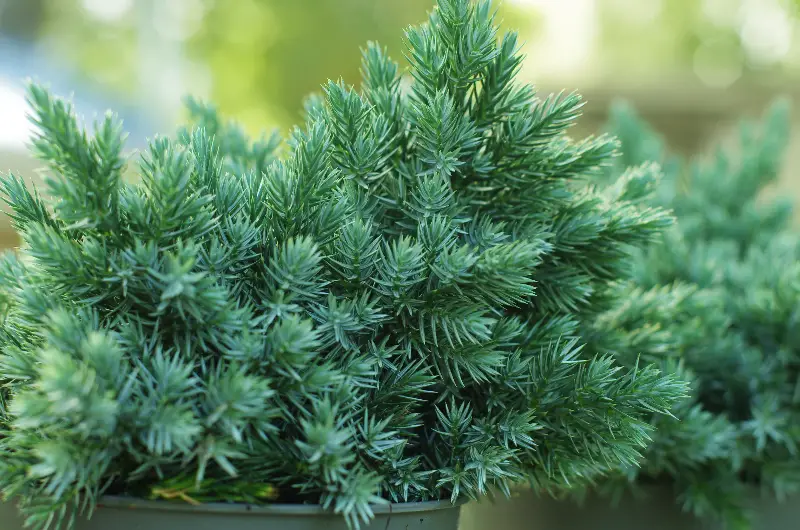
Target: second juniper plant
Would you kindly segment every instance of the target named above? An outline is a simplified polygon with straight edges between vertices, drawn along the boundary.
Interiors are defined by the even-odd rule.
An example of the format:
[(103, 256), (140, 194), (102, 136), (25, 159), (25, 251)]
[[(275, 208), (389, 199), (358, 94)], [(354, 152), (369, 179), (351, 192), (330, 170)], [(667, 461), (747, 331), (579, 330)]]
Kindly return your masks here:
[[(697, 516), (723, 522), (729, 528), (750, 528), (753, 515), (747, 506), (760, 493), (780, 498), (800, 492), (797, 453), (800, 440), (798, 399), (800, 346), (796, 329), (800, 302), (800, 241), (792, 227), (792, 203), (787, 197), (764, 197), (767, 187), (777, 180), (788, 137), (788, 108), (782, 100), (772, 106), (760, 125), (743, 121), (735, 151), (721, 148), (709, 160), (700, 158), (689, 164), (667, 153), (661, 138), (624, 105), (615, 108), (610, 129), (620, 137), (630, 164), (649, 159), (661, 160), (668, 169), (650, 204), (674, 209), (678, 222), (664, 234), (664, 244), (651, 246), (634, 261), (634, 281), (624, 287), (632, 301), (596, 319), (602, 329), (614, 328), (623, 334), (635, 333), (643, 316), (649, 320), (651, 342), (640, 342), (643, 358), (677, 364), (694, 384), (691, 399), (678, 403), (671, 416), (654, 417), (657, 432), (641, 466), (630, 466), (628, 475), (603, 484), (602, 491), (617, 493), (649, 483), (666, 483), (673, 487), (677, 503)], [(642, 299), (662, 292), (658, 311), (640, 311)]]
[(631, 249), (643, 246), (670, 222), (666, 214), (639, 201), (652, 172), (635, 172), (610, 192), (594, 192), (586, 180), (612, 159), (617, 142), (608, 136), (573, 142), (565, 134), (582, 106), (577, 95), (537, 97), (531, 87), (514, 83), (521, 59), (515, 33), (498, 38), (490, 3), (440, 0), (428, 24), (407, 31), (411, 89), (403, 89), (398, 68), (376, 45), (365, 49), (361, 91), (334, 82), (309, 102), (307, 122), (293, 131), (283, 154), (272, 139), (252, 143), (208, 108), (193, 104), (199, 123), (173, 139), (158, 137), (134, 164), (140, 180), (125, 183), (122, 126), (110, 115), (90, 135), (80, 128), (69, 104), (35, 85), (29, 94), (38, 131), (32, 147), (50, 169), (49, 199), (31, 193), (17, 177), (5, 178), (4, 189), (25, 245), (2, 261), (2, 416), (0, 484), (6, 496), (19, 501), (35, 528), (64, 522), (74, 508), (92, 508), (102, 493), (201, 502), (316, 502), (343, 515), (355, 526), (371, 517), (371, 503), (474, 497), (527, 480), (540, 487), (562, 489), (637, 461), (650, 432), (649, 415), (670, 410), (684, 385), (648, 366), (622, 368), (602, 352), (582, 351), (582, 327), (607, 307)]

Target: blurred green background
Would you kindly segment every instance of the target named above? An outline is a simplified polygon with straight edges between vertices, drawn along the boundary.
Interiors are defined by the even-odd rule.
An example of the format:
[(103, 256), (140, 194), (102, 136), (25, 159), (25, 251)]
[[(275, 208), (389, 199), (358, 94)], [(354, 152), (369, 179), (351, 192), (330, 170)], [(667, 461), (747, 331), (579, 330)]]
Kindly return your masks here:
[[(89, 118), (111, 107), (124, 117), (134, 148), (159, 131), (170, 131), (182, 118), (181, 96), (189, 94), (214, 100), (224, 113), (241, 121), (252, 132), (278, 127), (285, 132), (297, 119), (303, 97), (329, 78), (358, 82), (359, 47), (371, 39), (383, 43), (397, 60), (403, 61), (403, 28), (424, 19), (434, 0), (0, 0), (0, 169), (32, 174), (35, 166), (23, 152), (30, 129), (25, 120), (24, 79), (30, 77), (48, 83), (58, 94), (74, 94), (78, 111)], [(589, 100), (578, 133), (591, 133), (601, 125), (612, 99), (630, 100), (667, 138), (674, 148), (682, 152), (699, 151), (729, 133), (736, 118), (755, 115), (777, 94), (796, 99), (795, 86), (800, 74), (800, 0), (505, 0), (497, 4), (503, 26), (519, 30), (528, 57), (521, 75), (545, 92), (577, 89)], [(781, 186), (794, 190), (791, 168), (798, 166), (790, 160)]]

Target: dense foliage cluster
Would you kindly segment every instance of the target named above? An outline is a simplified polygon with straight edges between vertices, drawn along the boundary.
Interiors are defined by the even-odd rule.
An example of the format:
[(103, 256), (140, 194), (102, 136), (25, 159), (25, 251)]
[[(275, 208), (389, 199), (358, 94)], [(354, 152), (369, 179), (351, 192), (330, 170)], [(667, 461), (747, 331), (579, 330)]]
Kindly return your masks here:
[(664, 481), (673, 484), (678, 503), (695, 515), (723, 521), (729, 528), (750, 528), (747, 502), (758, 489), (777, 498), (800, 491), (800, 379), (797, 372), (800, 367), (800, 241), (791, 229), (792, 205), (785, 197), (764, 197), (765, 188), (776, 181), (788, 136), (788, 107), (780, 100), (770, 109), (761, 124), (742, 123), (738, 143), (730, 150), (719, 148), (711, 159), (698, 159), (689, 164), (667, 153), (659, 137), (625, 105), (615, 108), (609, 129), (621, 139), (623, 154), (619, 163), (632, 164), (645, 160), (662, 161), (666, 172), (653, 197), (653, 205), (673, 209), (678, 222), (664, 234), (664, 244), (653, 245), (635, 259), (633, 282), (620, 288), (630, 293), (629, 301), (598, 318), (596, 325), (635, 334), (650, 326), (640, 343), (643, 358), (670, 365), (693, 382), (692, 397), (673, 408), (673, 416), (654, 417), (657, 433), (641, 467), (631, 466), (627, 476), (603, 485), (603, 490), (621, 494), (621, 487)]
[(612, 188), (596, 192), (587, 182), (610, 161), (618, 143), (609, 136), (574, 142), (565, 135), (582, 105), (577, 95), (537, 97), (531, 87), (513, 83), (521, 60), (515, 33), (498, 38), (489, 2), (440, 0), (428, 24), (407, 30), (412, 82), (404, 89), (397, 66), (374, 44), (364, 50), (362, 91), (331, 82), (307, 104), (307, 122), (293, 132), (283, 152), (273, 137), (253, 142), (209, 108), (193, 101), (196, 124), (173, 138), (156, 138), (134, 166), (138, 179), (126, 182), (121, 125), (110, 115), (89, 134), (79, 126), (69, 104), (34, 86), (29, 94), (38, 131), (32, 147), (50, 169), (48, 200), (11, 175), (2, 184), (16, 225), (24, 237), (24, 248), (2, 260), (0, 485), (7, 496), (19, 500), (35, 528), (66, 522), (75, 507), (90, 507), (106, 493), (187, 501), (318, 502), (357, 523), (371, 517), (370, 503), (472, 497), (528, 480), (545, 489), (572, 485), (637, 461), (650, 431), (649, 416), (669, 410), (684, 392), (684, 384), (650, 366), (618, 366), (610, 355), (582, 349), (582, 329), (612, 305), (631, 250), (643, 246), (672, 221), (664, 211), (645, 204), (656, 168), (633, 169)]

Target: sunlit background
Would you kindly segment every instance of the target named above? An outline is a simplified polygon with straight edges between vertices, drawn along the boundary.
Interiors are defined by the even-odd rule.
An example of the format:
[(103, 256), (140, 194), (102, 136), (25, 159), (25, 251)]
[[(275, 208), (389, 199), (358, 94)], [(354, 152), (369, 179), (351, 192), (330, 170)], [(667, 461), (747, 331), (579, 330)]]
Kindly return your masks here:
[[(424, 19), (434, 0), (0, 0), (0, 169), (30, 172), (33, 167), (23, 152), (29, 134), (23, 90), (26, 77), (48, 83), (58, 94), (73, 95), (78, 111), (89, 119), (111, 107), (123, 116), (134, 148), (158, 131), (170, 131), (182, 118), (181, 96), (189, 94), (213, 100), (228, 115), (242, 121), (251, 132), (278, 127), (284, 131), (296, 121), (303, 97), (331, 77), (357, 83), (360, 45), (375, 39), (388, 47), (392, 55), (403, 63), (402, 29)], [(589, 101), (580, 132), (598, 128), (612, 99), (623, 98), (633, 102), (678, 151), (698, 151), (725, 132), (738, 116), (756, 114), (777, 94), (795, 97), (795, 85), (800, 73), (800, 0), (504, 0), (497, 15), (505, 27), (518, 29), (526, 44), (523, 77), (543, 90), (578, 89)]]

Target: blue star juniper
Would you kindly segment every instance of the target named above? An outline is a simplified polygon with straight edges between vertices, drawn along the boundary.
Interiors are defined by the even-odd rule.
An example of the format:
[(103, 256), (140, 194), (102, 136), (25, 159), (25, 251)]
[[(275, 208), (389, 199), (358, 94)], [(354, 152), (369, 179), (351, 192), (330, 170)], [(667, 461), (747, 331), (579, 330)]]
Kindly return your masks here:
[[(122, 126), (111, 114), (87, 133), (78, 123), (69, 104), (36, 85), (29, 90), (37, 132), (32, 149), (49, 168), (46, 193), (41, 196), (12, 175), (2, 185), (25, 246), (2, 260), (0, 485), (7, 498), (16, 499), (35, 529), (69, 527), (75, 511), (90, 511), (103, 493), (188, 502), (311, 502), (340, 513), (354, 527), (371, 518), (373, 503), (471, 498), (527, 481), (543, 489), (564, 489), (637, 461), (649, 437), (651, 414), (668, 412), (687, 389), (681, 379), (649, 365), (620, 366), (608, 352), (586, 350), (582, 329), (615, 302), (615, 284), (629, 273), (629, 253), (646, 245), (672, 222), (669, 214), (640, 200), (655, 167), (633, 172), (611, 192), (595, 190), (589, 181), (614, 159), (618, 141), (606, 135), (574, 142), (566, 134), (583, 104), (576, 94), (538, 97), (531, 86), (514, 83), (522, 59), (516, 33), (499, 36), (490, 2), (440, 0), (428, 23), (405, 32), (410, 78), (374, 44), (363, 51), (363, 82), (359, 91), (335, 81), (307, 101), (305, 121), (282, 143), (273, 135), (253, 141), (209, 106), (190, 100), (194, 123), (173, 137), (157, 137), (135, 161), (125, 159)], [(126, 166), (138, 175), (131, 183), (122, 176)]]
[[(622, 140), (623, 154), (603, 176), (612, 180), (627, 165), (655, 159), (664, 165), (666, 174), (646, 201), (652, 206), (673, 209), (678, 222), (663, 234), (663, 244), (650, 246), (636, 255), (633, 278), (619, 287), (630, 302), (610, 309), (592, 323), (599, 342), (618, 354), (617, 361), (629, 365), (631, 338), (637, 338), (640, 357), (681, 375), (692, 383), (691, 397), (674, 407), (671, 414), (653, 417), (658, 432), (646, 451), (642, 466), (631, 466), (614, 480), (603, 482), (598, 491), (616, 496), (629, 489), (638, 492), (644, 484), (663, 483), (672, 486), (678, 505), (695, 516), (719, 522), (732, 529), (752, 529), (753, 516), (748, 503), (761, 492), (778, 499), (800, 492), (800, 467), (797, 456), (800, 433), (799, 392), (800, 338), (797, 323), (800, 305), (800, 242), (792, 225), (793, 213), (790, 198), (765, 195), (778, 178), (789, 135), (789, 110), (786, 100), (777, 100), (759, 124), (743, 120), (734, 150), (719, 148), (712, 156), (687, 162), (667, 152), (663, 140), (626, 104), (615, 106), (608, 128)], [(618, 347), (609, 341), (616, 329)]]

